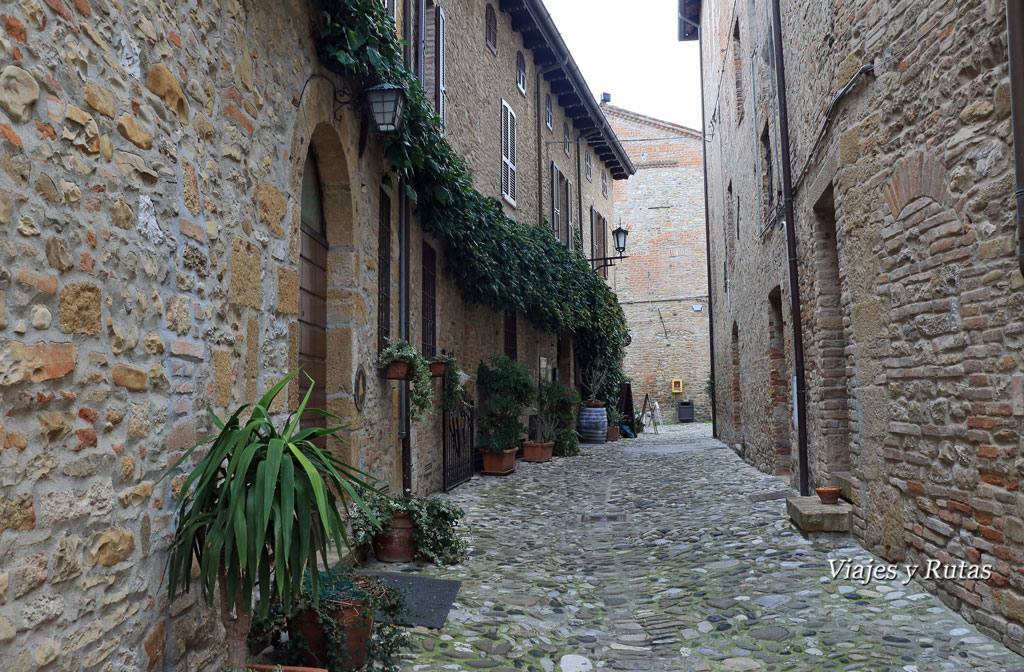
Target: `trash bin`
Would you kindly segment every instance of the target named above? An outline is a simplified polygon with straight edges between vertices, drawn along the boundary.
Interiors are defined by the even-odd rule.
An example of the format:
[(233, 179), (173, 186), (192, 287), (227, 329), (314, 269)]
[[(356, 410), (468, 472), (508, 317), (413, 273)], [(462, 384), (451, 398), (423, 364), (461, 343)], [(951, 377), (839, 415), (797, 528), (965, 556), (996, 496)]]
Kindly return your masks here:
[(678, 403), (678, 420), (681, 422), (692, 422), (694, 419), (694, 409), (693, 400), (688, 401), (683, 401)]

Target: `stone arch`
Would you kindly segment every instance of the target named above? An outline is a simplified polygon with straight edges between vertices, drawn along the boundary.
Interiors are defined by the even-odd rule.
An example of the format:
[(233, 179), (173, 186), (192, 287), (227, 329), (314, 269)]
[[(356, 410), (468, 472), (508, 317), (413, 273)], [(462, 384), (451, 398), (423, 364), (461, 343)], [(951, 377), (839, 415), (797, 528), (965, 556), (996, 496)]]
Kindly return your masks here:
[(921, 197), (925, 196), (929, 197), (941, 206), (952, 207), (952, 196), (948, 189), (945, 177), (945, 168), (937, 158), (923, 149), (898, 161), (893, 168), (888, 183), (883, 192), (893, 217), (898, 219), (906, 206)]
[[(327, 249), (326, 354), (326, 409), (349, 420), (351, 431), (362, 428), (362, 416), (355, 408), (353, 393), (356, 369), (359, 361), (359, 326), (366, 321), (366, 306), (360, 295), (361, 288), (358, 253), (360, 247), (359, 220), (359, 202), (351, 187), (357, 141), (347, 112), (335, 119), (332, 87), (324, 80), (314, 79), (309, 84), (296, 115), (289, 157), (290, 171), (288, 178), (289, 192), (293, 196), (290, 221), (291, 260), (301, 266), (301, 195), (307, 156), (312, 155), (319, 178), (320, 198)], [(334, 441), (329, 445), (335, 453), (354, 464), (358, 461), (357, 455), (349, 453), (359, 443), (346, 436), (348, 444)], [(298, 365), (299, 346), (297, 325), (292, 325), (291, 352), (292, 366)], [(298, 385), (293, 385), (290, 394), (293, 407), (297, 402)]]

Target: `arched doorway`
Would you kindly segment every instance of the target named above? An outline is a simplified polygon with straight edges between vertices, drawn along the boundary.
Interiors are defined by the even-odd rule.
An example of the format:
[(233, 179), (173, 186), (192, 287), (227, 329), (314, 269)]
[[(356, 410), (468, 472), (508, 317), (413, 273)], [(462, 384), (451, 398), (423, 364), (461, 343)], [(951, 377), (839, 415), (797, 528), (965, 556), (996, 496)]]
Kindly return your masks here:
[[(328, 248), (326, 226), (323, 214), (323, 200), (319, 173), (313, 149), (311, 146), (306, 155), (302, 181), (301, 202), (299, 316), (299, 362), (304, 372), (299, 381), (299, 397), (304, 398), (311, 385), (313, 390), (309, 398), (309, 406), (324, 410), (327, 405), (327, 266)], [(326, 419), (323, 415), (306, 413), (301, 419), (301, 427), (326, 427)], [(327, 447), (325, 440), (320, 447)]]

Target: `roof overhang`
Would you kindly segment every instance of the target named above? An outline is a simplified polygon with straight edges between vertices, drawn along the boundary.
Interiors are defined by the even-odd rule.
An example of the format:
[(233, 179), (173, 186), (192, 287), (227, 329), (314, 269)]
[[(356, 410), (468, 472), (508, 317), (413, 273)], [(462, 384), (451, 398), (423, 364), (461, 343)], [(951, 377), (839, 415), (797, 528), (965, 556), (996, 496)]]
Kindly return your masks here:
[(678, 20), (679, 22), (679, 41), (694, 41), (699, 39), (699, 34), (701, 7), (701, 0), (679, 0)]
[(512, 28), (521, 34), (524, 46), (532, 52), (534, 62), (550, 85), (553, 95), (557, 96), (558, 102), (581, 135), (592, 145), (600, 160), (606, 163), (613, 179), (625, 179), (634, 174), (636, 169), (604, 115), (546, 8), (541, 0), (500, 0), (500, 9), (511, 17)]

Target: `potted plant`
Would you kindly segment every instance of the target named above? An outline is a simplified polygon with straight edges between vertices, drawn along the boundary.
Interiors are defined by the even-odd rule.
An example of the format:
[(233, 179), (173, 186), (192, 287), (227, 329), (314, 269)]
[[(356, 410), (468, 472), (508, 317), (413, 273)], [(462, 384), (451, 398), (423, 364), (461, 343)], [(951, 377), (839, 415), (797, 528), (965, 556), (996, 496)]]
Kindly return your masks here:
[(572, 427), (563, 427), (555, 430), (553, 436), (554, 444), (554, 455), (560, 457), (572, 457), (580, 454), (580, 441), (578, 433)]
[(476, 386), (481, 395), (481, 411), (478, 421), (480, 432), (480, 444), (483, 451), (484, 467), (483, 474), (504, 475), (514, 472), (515, 456), (521, 436), (526, 430), (520, 420), (521, 413), (533, 400), (536, 394), (536, 388), (525, 366), (503, 354), (499, 354), (486, 361), (481, 361), (478, 367)]
[(465, 399), (464, 383), (468, 378), (458, 365), (454, 357), (443, 354), (431, 363), (431, 370), (433, 376), (434, 366), (439, 362), (444, 362), (444, 368), (441, 399), (441, 406), (444, 411), (451, 411), (462, 405)]
[[(303, 413), (314, 413), (337, 421), (338, 417), (319, 409), (306, 409), (313, 383), (296, 411), (278, 428), (269, 411), (276, 397), (299, 372), (297, 368), (253, 404), (240, 407), (226, 420), (207, 410), (217, 432), (187, 450), (160, 479), (166, 478), (192, 457), (200, 446), (209, 448), (183, 482), (174, 506), (177, 523), (168, 563), (168, 593), (170, 600), (191, 589), (194, 572), (202, 595), (211, 608), (219, 596), (221, 618), (227, 632), (228, 664), (234, 670), (246, 669), (246, 642), (253, 611), (253, 593), (258, 589), (262, 597), (259, 613), (266, 615), (273, 600), (287, 612), (294, 608), (300, 597), (302, 577), (308, 572), (319, 578), (317, 554), (326, 561), (328, 547), (333, 545), (340, 557), (348, 544), (343, 513), (352, 504), (364, 508), (358, 489), (372, 490), (362, 473), (315, 446), (314, 440), (338, 433), (345, 424), (324, 428), (298, 428)], [(319, 581), (313, 579), (307, 593), (314, 603), (319, 599)]]
[(606, 435), (607, 441), (611, 442), (619, 440), (620, 429), (620, 425), (623, 416), (616, 406), (610, 405), (605, 408), (608, 426)]
[(579, 402), (579, 397), (573, 389), (556, 382), (541, 384), (537, 400), (538, 434), (538, 442), (523, 442), (524, 461), (533, 462), (548, 462), (551, 458), (555, 447), (554, 436), (556, 429), (571, 426), (573, 409)]
[(387, 379), (411, 380), (412, 384), (409, 397), (411, 403), (410, 407), (412, 420), (416, 422), (421, 421), (433, 402), (433, 391), (429, 364), (417, 348), (405, 340), (400, 339), (391, 342), (378, 356), (377, 366), (386, 372)]
[(403, 495), (369, 494), (364, 498), (372, 517), (359, 511), (352, 520), (353, 540), (357, 546), (371, 546), (378, 560), (385, 562), (409, 562), (421, 555), (440, 565), (455, 564), (462, 561), (468, 546), (459, 528), (465, 512), (443, 497), (416, 498)]

